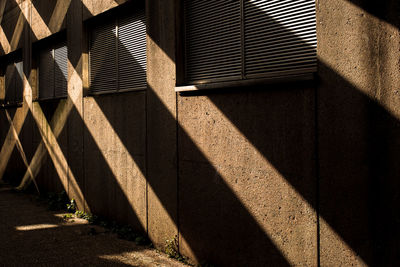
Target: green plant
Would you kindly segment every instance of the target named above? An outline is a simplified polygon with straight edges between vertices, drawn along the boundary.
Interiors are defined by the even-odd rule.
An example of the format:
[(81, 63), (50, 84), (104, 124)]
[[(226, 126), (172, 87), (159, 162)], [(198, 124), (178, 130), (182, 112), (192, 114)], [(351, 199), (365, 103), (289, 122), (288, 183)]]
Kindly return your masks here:
[(75, 212), (75, 216), (78, 218), (81, 218), (86, 220), (91, 224), (95, 224), (92, 222), (94, 222), (97, 217), (98, 216), (93, 215), (89, 213), (87, 213), (83, 211), (78, 210)]
[[(81, 218), (87, 220), (89, 224), (102, 226), (103, 227), (109, 229), (110, 232), (116, 233), (119, 238), (135, 242), (138, 245), (145, 245), (149, 247), (153, 247), (153, 245), (149, 239), (145, 235), (135, 232), (133, 228), (127, 225), (120, 225), (114, 221), (110, 221), (102, 217), (85, 212), (77, 209), (76, 201), (72, 198), (70, 201), (65, 191), (58, 193), (48, 193), (46, 197), (47, 198), (37, 197), (37, 201), (45, 200), (47, 203), (50, 210), (65, 210), (69, 212), (69, 213), (63, 215), (63, 219), (67, 220), (75, 218)], [(96, 234), (95, 228), (91, 228), (90, 234)], [(175, 256), (174, 258), (179, 259), (179, 256)]]
[(176, 259), (179, 261), (186, 263), (188, 263), (188, 259), (182, 255), (180, 254), (179, 249), (178, 237), (176, 234), (173, 239), (166, 240), (165, 251), (164, 251), (168, 256), (168, 257)]
[(71, 202), (66, 205), (67, 209), (68, 212), (75, 213), (76, 211), (76, 203), (74, 199), (72, 199), (69, 201)]
[(72, 213), (68, 213), (63, 215), (63, 219), (70, 219), (74, 218), (74, 215)]
[(109, 221), (104, 218), (88, 213), (81, 211), (77, 210), (74, 215), (78, 218), (86, 219), (90, 224), (102, 226), (103, 227), (109, 229), (109, 231), (116, 234), (119, 238), (134, 242), (138, 245), (148, 245), (149, 247), (153, 246), (149, 239), (145, 236), (141, 234), (135, 232), (133, 228), (127, 225), (120, 225), (114, 221)]

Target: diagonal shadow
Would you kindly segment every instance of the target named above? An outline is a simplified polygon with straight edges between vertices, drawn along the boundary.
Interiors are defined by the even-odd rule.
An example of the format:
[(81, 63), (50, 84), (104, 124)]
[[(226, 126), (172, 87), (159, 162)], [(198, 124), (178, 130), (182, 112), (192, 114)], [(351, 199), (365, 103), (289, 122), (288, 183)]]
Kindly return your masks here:
[[(381, 128), (397, 129), (399, 124), (398, 119), (385, 110), (379, 103), (359, 91), (360, 90), (338, 74), (324, 63), (319, 61), (321, 83), (317, 85), (325, 92), (331, 91), (332, 81), (334, 81), (336, 93), (334, 98), (317, 96), (313, 84), (300, 88), (296, 85), (274, 85), (275, 90), (268, 88), (269, 92), (258, 91), (264, 86), (255, 87), (249, 92), (236, 91), (229, 95), (229, 99), (220, 91), (202, 97), (211, 101), (277, 169), (315, 209), (320, 209), (315, 200), (317, 192), (311, 184), (317, 185), (317, 181), (307, 183), (308, 175), (313, 175), (315, 151), (324, 156), (323, 161), (318, 163), (320, 174), (329, 177), (342, 177), (335, 187), (330, 182), (326, 184), (324, 179), (319, 189), (321, 197), (321, 216), (346, 243), (368, 264), (389, 261), (395, 259), (392, 253), (388, 260), (382, 252), (383, 244), (391, 245), (390, 232), (396, 232), (393, 220), (374, 222), (374, 226), (365, 226), (366, 221), (375, 221), (379, 213), (375, 206), (393, 207), (389, 203), (398, 203), (395, 191), (388, 194), (384, 189), (370, 197), (368, 193), (372, 188), (396, 188), (396, 167), (391, 165), (393, 172), (383, 183), (374, 174), (387, 170), (381, 160), (375, 161), (376, 157), (382, 159), (384, 155), (391, 160), (396, 158), (396, 147), (389, 150), (386, 142), (381, 142), (386, 135)], [(319, 137), (317, 145), (313, 140), (314, 134), (322, 131), (320, 118), (313, 113), (321, 110), (320, 102), (328, 99), (333, 102), (332, 106), (341, 107), (346, 103), (344, 110), (351, 112), (356, 109), (367, 106), (368, 112), (357, 112), (356, 120), (363, 122), (355, 124), (353, 119), (348, 123), (354, 130), (363, 129), (365, 125), (374, 125), (377, 119), (386, 126), (368, 132), (369, 138), (348, 145), (348, 136), (335, 133), (329, 140)], [(370, 165), (368, 174), (353, 176), (360, 164), (349, 165), (341, 160), (342, 153), (337, 152), (327, 156), (326, 144), (335, 145), (346, 143), (350, 158), (356, 159), (361, 156), (350, 151), (357, 151), (360, 145), (374, 152), (368, 153), (371, 161), (379, 163)], [(332, 170), (331, 166), (325, 166), (327, 162), (339, 162), (347, 167)], [(200, 219), (207, 213), (209, 205), (204, 207), (193, 220)], [(188, 242), (194, 245), (204, 238), (204, 232), (199, 231), (194, 242)], [(202, 183), (200, 178), (189, 181), (191, 189), (196, 183)], [(199, 150), (191, 147), (196, 143), (192, 140), (192, 145), (188, 145), (183, 151)], [(336, 192), (343, 192), (346, 197), (338, 201)], [(190, 166), (189, 171), (200, 167), (201, 163)], [(209, 195), (200, 200), (207, 202), (213, 195)], [(298, 155), (304, 155), (305, 150), (308, 158), (299, 158)], [(204, 229), (211, 229), (213, 224), (208, 224)], [(304, 125), (311, 128), (304, 133)], [(365, 181), (364, 177), (370, 177), (369, 183)], [(265, 99), (272, 99), (266, 106)], [(346, 125), (346, 120), (338, 126)], [(255, 117), (261, 120), (254, 123)], [(191, 198), (199, 197), (192, 193)], [(303, 113), (304, 119), (297, 115)], [(206, 244), (213, 243), (210, 238)], [(338, 190), (331, 190), (338, 185)], [(180, 199), (181, 204), (187, 199)], [(377, 236), (376, 232), (385, 233)], [(199, 93), (199, 98), (205, 93)], [(383, 202), (388, 205), (378, 205)], [(181, 213), (180, 218), (186, 217)], [(339, 171), (338, 175), (331, 175)], [(341, 94), (346, 97), (337, 97)], [(365, 198), (369, 204), (364, 203)], [(326, 129), (332, 128), (325, 125)], [(292, 92), (300, 89), (300, 92)], [(162, 195), (161, 191), (156, 195)], [(174, 55), (169, 54), (171, 59)]]
[[(113, 203), (115, 196), (113, 190), (108, 190), (111, 188), (115, 188), (117, 195), (123, 195), (119, 186), (115, 182), (115, 174), (111, 173), (107, 175), (107, 167), (105, 173), (104, 168), (98, 168), (98, 166), (107, 166), (107, 164), (98, 164), (103, 161), (98, 159), (104, 157), (103, 152), (96, 146), (96, 142), (85, 126), (85, 146), (87, 145), (89, 150), (93, 151), (90, 157), (94, 164), (93, 170), (89, 161), (87, 165), (88, 175), (85, 177), (101, 177), (103, 182), (98, 183), (98, 179), (95, 183), (87, 180), (85, 181), (86, 189), (92, 192), (86, 191), (89, 204), (89, 206), (93, 207), (97, 213), (114, 217), (116, 214), (110, 214), (113, 209)], [(271, 251), (269, 260), (272, 262), (278, 262), (283, 265), (287, 265), (287, 263), (267, 237), (265, 237), (265, 241), (262, 247), (264, 251), (267, 247)], [(155, 185), (156, 189), (155, 190), (162, 203), (167, 206), (167, 209), (173, 216), (175, 205), (170, 200), (170, 196), (167, 201), (162, 197), (168, 195)], [(249, 238), (254, 237), (254, 235), (261, 236), (263, 232), (251, 216), (246, 216), (248, 223), (251, 227), (251, 233), (253, 234), (248, 233)], [(242, 213), (246, 214), (245, 209), (241, 208), (240, 202), (234, 198), (230, 199), (231, 204), (236, 207), (236, 209), (242, 210)], [(97, 100), (99, 106), (102, 107), (102, 111), (109, 114), (108, 120), (115, 121), (115, 114), (112, 116), (108, 113), (106, 107), (105, 109), (103, 104)], [(97, 198), (93, 203), (96, 203), (96, 205), (91, 206), (90, 202), (92, 197)], [(125, 131), (119, 131), (121, 126), (116, 127), (121, 139), (122, 132), (127, 132)], [(136, 161), (138, 154), (131, 152), (130, 154), (132, 154)], [(122, 138), (126, 139), (129, 135), (124, 135)], [(104, 201), (99, 200), (100, 195)], [(128, 146), (132, 149), (135, 146)], [(160, 101), (157, 105), (161, 105)], [(109, 111), (115, 109), (107, 109)], [(95, 175), (99, 172), (99, 176)], [(171, 208), (168, 207), (171, 203)], [(172, 123), (174, 123), (174, 119), (173, 119)], [(126, 140), (124, 143), (128, 143)], [(199, 249), (193, 249), (196, 251)], [(96, 186), (97, 184), (101, 186)]]
[(27, 113), (22, 108), (8, 107), (1, 112), (2, 121), (1, 125), (8, 126), (8, 128), (2, 126), (1, 140), (4, 140), (0, 154), (2, 158), (1, 165), (1, 179), (16, 184), (20, 181), (20, 177), (22, 174), (22, 170), (27, 166), (22, 167), (25, 163), (30, 161), (30, 154), (31, 142), (30, 138), (31, 128), (30, 130), (31, 123), (31, 119)]
[[(42, 205), (38, 205), (33, 196), (20, 195), (0, 185), (0, 230), (2, 237), (9, 242), (1, 242), (0, 247), (0, 257), (2, 260), (2, 264), (12, 264), (19, 261), (19, 264), (28, 265), (34, 262), (45, 262), (51, 264), (85, 264), (123, 266), (132, 266), (121, 263), (113, 259), (112, 255), (120, 255), (142, 251), (148, 249), (142, 246), (134, 246), (131, 242), (124, 244), (124, 241), (118, 240), (111, 236), (105, 235), (101, 233), (93, 234), (89, 234), (89, 227), (86, 225), (72, 225), (65, 222), (60, 213), (47, 211)], [(31, 240), (35, 240), (39, 243), (32, 244)]]
[[(399, 120), (378, 102), (367, 95), (320, 60), (319, 65), (317, 90), (297, 85), (284, 85), (256, 86), (243, 90), (237, 89), (229, 92), (229, 99), (223, 90), (207, 93), (202, 92), (183, 95), (181, 99), (180, 113), (186, 114), (192, 107), (189, 103), (197, 98), (210, 100), (273, 165), (285, 178), (314, 208), (319, 210), (321, 217), (350, 247), (358, 255), (369, 265), (388, 264), (397, 262), (396, 253), (397, 241), (393, 241), (393, 234), (398, 235), (397, 224), (399, 200), (398, 194), (394, 188), (398, 188), (399, 169), (395, 162), (399, 155), (398, 136)], [(319, 204), (315, 200), (315, 192), (304, 174), (313, 159), (318, 154)], [(399, 18), (394, 17), (387, 4), (376, 9), (393, 16), (379, 18), (398, 26)], [(320, 233), (323, 239), (322, 250), (329, 250), (330, 235), (325, 231)], [(312, 140), (314, 129), (317, 135), (316, 143)], [(392, 214), (382, 219), (382, 214)], [(197, 122), (187, 121), (186, 125)], [(209, 105), (201, 103), (207, 109)], [(185, 101), (191, 95), (192, 99)]]
[(14, 1), (3, 1), (0, 11), (2, 11), (1, 15), (2, 19), (0, 25), (0, 54), (3, 55), (11, 52), (22, 46), (22, 35), (24, 24), (27, 22), (20, 7), (18, 3)]
[[(67, 171), (62, 166), (65, 162), (65, 155), (69, 155), (68, 151), (70, 147), (68, 143), (68, 128), (64, 122), (62, 125), (57, 125), (57, 120), (62, 119), (58, 116), (66, 111), (65, 118), (68, 118), (71, 114), (80, 113), (74, 109), (70, 110), (66, 109), (61, 105), (68, 106), (65, 101), (71, 101), (69, 100), (58, 100), (40, 103), (36, 103), (33, 108), (40, 109), (43, 111), (43, 116), (44, 124), (47, 128), (47, 130), (42, 126), (36, 127), (34, 131), (39, 147), (47, 135), (53, 136), (51, 141), (47, 140), (46, 148), (49, 153), (54, 155), (47, 159), (43, 156), (43, 165), (35, 165), (43, 172), (39, 175), (42, 179), (41, 183), (48, 189), (56, 190), (67, 189), (65, 185), (65, 181), (61, 183), (53, 178), (59, 176)], [(119, 194), (116, 195), (121, 199), (119, 207), (108, 208), (110, 204), (115, 202), (114, 188), (117, 188), (117, 184), (116, 179), (105, 179), (108, 183), (109, 187), (104, 187), (104, 184), (99, 184), (98, 181), (94, 181), (91, 187), (92, 191), (88, 192), (89, 200), (96, 198), (97, 204), (93, 210), (96, 213), (100, 215), (107, 215), (111, 217), (118, 218), (122, 221), (126, 221), (131, 216), (130, 223), (138, 226), (143, 232), (143, 226), (139, 222), (135, 224), (136, 217), (130, 213), (131, 209), (127, 208), (128, 212), (122, 213), (115, 213), (120, 209), (125, 210), (122, 208), (131, 205), (126, 199), (124, 193), (120, 190), (115, 189)], [(95, 185), (99, 185), (101, 189), (106, 188), (111, 194), (110, 199), (104, 198), (104, 194), (92, 194), (91, 192), (97, 188)], [(96, 167), (104, 159), (100, 152), (100, 156), (96, 163)], [(102, 173), (98, 176), (108, 178), (107, 171)], [(78, 185), (82, 191), (87, 188), (82, 183)], [(62, 170), (58, 170), (54, 165), (61, 165)], [(108, 169), (109, 176), (116, 175)], [(73, 68), (79, 62), (73, 61)], [(90, 144), (92, 139), (88, 138), (86, 142)], [(73, 177), (73, 170), (67, 170), (72, 172), (68, 175)], [(104, 161), (102, 165), (107, 166), (108, 162)], [(118, 216), (112, 216), (106, 213), (116, 214)], [(42, 155), (37, 161), (42, 161)], [(90, 166), (86, 169), (90, 172)], [(51, 118), (52, 124), (48, 122)], [(37, 125), (42, 123), (37, 121)], [(83, 182), (81, 178), (78, 182)], [(58, 108), (62, 111), (57, 112)], [(55, 131), (54, 127), (59, 129)], [(53, 152), (55, 147), (56, 153)], [(68, 186), (72, 186), (70, 182)], [(97, 140), (92, 142), (96, 143)], [(93, 205), (89, 204), (89, 207)], [(63, 119), (61, 120), (67, 122)]]
[(345, 0), (359, 7), (363, 10), (367, 12), (377, 18), (390, 24), (398, 29), (400, 28), (399, 14), (400, 12), (400, 5), (398, 1), (392, 0), (386, 1), (379, 3), (373, 1), (361, 0)]
[[(185, 150), (197, 155), (204, 164), (205, 173), (191, 173), (193, 178), (186, 178), (182, 186), (190, 185), (191, 190), (187, 190), (195, 199), (183, 199), (181, 209), (186, 210), (194, 210), (189, 214), (182, 214), (178, 217), (185, 221), (178, 221), (176, 214), (176, 206), (173, 193), (176, 189), (170, 186), (171, 182), (167, 174), (166, 180), (157, 180), (151, 177), (146, 177), (147, 181), (175, 224), (180, 226), (180, 233), (187, 242), (194, 254), (200, 261), (206, 259), (216, 263), (237, 265), (244, 264), (267, 264), (275, 263), (279, 265), (289, 265), (289, 263), (252, 215), (243, 205), (206, 156), (200, 150), (197, 145), (181, 127), (178, 136), (188, 145)], [(101, 109), (107, 119), (112, 125), (113, 129), (127, 148), (131, 157), (136, 161), (137, 153), (135, 147), (127, 144), (131, 143), (132, 135), (126, 134), (126, 128), (127, 121), (123, 123), (118, 118), (120, 114), (111, 101), (101, 97), (92, 98)], [(152, 98), (151, 107), (158, 112), (163, 121), (163, 125), (175, 125), (176, 121), (150, 86), (147, 92), (147, 98)], [(212, 184), (212, 192), (197, 190), (193, 195), (193, 188), (200, 188)], [(267, 253), (268, 257), (259, 257), (258, 255)], [(232, 259), (231, 254), (239, 255)], [(142, 169), (142, 173), (146, 173), (146, 169)], [(181, 173), (183, 177), (189, 173)], [(130, 61), (135, 62), (133, 56)], [(151, 139), (147, 142), (156, 142)], [(240, 220), (234, 220), (239, 216)], [(233, 240), (227, 237), (234, 237)]]
[[(362, 93), (323, 62), (319, 62), (321, 94), (315, 95), (315, 90), (303, 88), (302, 93), (306, 98), (317, 99), (317, 112), (326, 108), (320, 101), (332, 96), (330, 106), (340, 107), (335, 111), (347, 112), (362, 107), (351, 119), (343, 115), (344, 120), (335, 124), (343, 127), (346, 131), (325, 137), (319, 135), (333, 127), (326, 126), (326, 112), (317, 118), (318, 145), (318, 153), (321, 157), (318, 164), (320, 176), (339, 177), (334, 183), (321, 179), (320, 194), (320, 211), (323, 218), (368, 264), (384, 262), (383, 256), (389, 255), (387, 261), (393, 259), (392, 248), (382, 253), (385, 244), (393, 248), (389, 233), (397, 233), (395, 221), (389, 219), (382, 221), (378, 220), (376, 215), (386, 208), (391, 215), (393, 212), (393, 205), (397, 206), (396, 193), (389, 188), (397, 188), (397, 168), (394, 164), (398, 149), (382, 137), (388, 136), (388, 140), (396, 140), (397, 135), (391, 130), (398, 129), (399, 121), (375, 101)], [(287, 96), (292, 97), (293, 90), (283, 85), (269, 92), (258, 91), (262, 86), (253, 88), (252, 92), (234, 91), (228, 100), (222, 91), (209, 94), (200, 93), (192, 98), (208, 98), (218, 108), (302, 195), (316, 210), (315, 193), (303, 180), (308, 178), (297, 174), (304, 173), (304, 162), (298, 158), (303, 149), (316, 149), (307, 147), (310, 137), (302, 132), (302, 125), (308, 125), (313, 120), (313, 101), (292, 99), (290, 108), (283, 99)], [(205, 237), (203, 231), (192, 233), (197, 226), (207, 229), (216, 222), (196, 221), (196, 214), (214, 214), (211, 208), (217, 202), (230, 203), (231, 211), (228, 215), (236, 212), (250, 226), (258, 225), (220, 176), (221, 185), (215, 187), (225, 201), (211, 199), (214, 194), (205, 193), (196, 199), (201, 203), (207, 203), (211, 205), (201, 205), (185, 230), (185, 226), (181, 227), (182, 234), (200, 258), (208, 252), (202, 252), (206, 246), (210, 250), (210, 244), (224, 245), (223, 235), (219, 232), (215, 243)], [(197, 161), (186, 166), (180, 161), (180, 182), (184, 183), (181, 177), (187, 177), (193, 173), (185, 173), (185, 170), (195, 169), (203, 163), (209, 171), (209, 175), (199, 174), (187, 182), (197, 182), (200, 189), (214, 180), (208, 180), (205, 184), (198, 177), (210, 176), (217, 172), (207, 158), (201, 152), (193, 138), (179, 128), (179, 140), (186, 143), (184, 151), (192, 151)], [(367, 162), (372, 162), (363, 173), (357, 174), (356, 170), (360, 167), (360, 163), (349, 164), (349, 159), (341, 159), (342, 154), (332, 146), (346, 147), (345, 151), (349, 151), (350, 159), (365, 158), (357, 152), (360, 148), (368, 150)], [(349, 142), (348, 132), (364, 128), (364, 124), (372, 126), (366, 138), (362, 135), (359, 142)], [(234, 236), (244, 230), (234, 226), (226, 230), (226, 225), (231, 221), (223, 217), (220, 226), (215, 228)], [(269, 115), (265, 118), (258, 116), (264, 123), (251, 124), (252, 115), (265, 114), (285, 114), (285, 120), (278, 120)], [(292, 114), (305, 108), (312, 110), (305, 121)], [(365, 193), (372, 191), (376, 193), (367, 200), (372, 205), (363, 205)], [(265, 99), (269, 97), (275, 100), (266, 107), (256, 99)], [(162, 112), (166, 118), (170, 117), (170, 123), (176, 123), (165, 106)], [(162, 189), (153, 184), (153, 188), (159, 196), (165, 195)], [(168, 202), (160, 198), (169, 213), (174, 214), (173, 208), (168, 208)], [(307, 139), (302, 141), (302, 146), (298, 146), (298, 136)], [(365, 236), (373, 236), (373, 240), (365, 243)], [(336, 81), (335, 90), (331, 90), (331, 81)], [(281, 133), (288, 133), (283, 143)], [(337, 191), (341, 194), (340, 198), (331, 198), (337, 195)], [(157, 108), (164, 105), (159, 99)], [(190, 97), (190, 94), (181, 96), (181, 99)], [(103, 114), (112, 117), (106, 109)], [(332, 167), (337, 163), (344, 168)], [(150, 88), (148, 93), (156, 97)], [(272, 144), (264, 140), (276, 140)], [(125, 143), (126, 136), (119, 138)], [(271, 243), (266, 236), (267, 246)], [(352, 141), (360, 137), (356, 134)], [(366, 221), (373, 224), (365, 226)], [(248, 101), (237, 101), (244, 98)], [(366, 176), (371, 178), (365, 181)], [(186, 215), (181, 213), (180, 218)], [(211, 259), (219, 256), (213, 255)]]

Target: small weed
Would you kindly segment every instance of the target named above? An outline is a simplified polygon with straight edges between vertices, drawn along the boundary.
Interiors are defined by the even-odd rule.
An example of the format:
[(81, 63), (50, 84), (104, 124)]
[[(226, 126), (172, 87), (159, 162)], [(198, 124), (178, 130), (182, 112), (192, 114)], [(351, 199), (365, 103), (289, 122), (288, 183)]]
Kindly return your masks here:
[(81, 218), (86, 220), (91, 224), (95, 224), (92, 222), (94, 222), (97, 217), (98, 216), (93, 215), (89, 213), (84, 212), (79, 210), (78, 209), (75, 213), (75, 215), (77, 218)]
[(63, 215), (63, 219), (67, 219), (65, 220), (70, 219), (74, 218), (74, 215), (72, 213), (68, 213)]
[(66, 205), (67, 209), (68, 212), (75, 213), (76, 211), (76, 203), (74, 199), (71, 199), (69, 204)]
[(146, 245), (152, 248), (152, 244), (149, 239), (145, 236), (136, 232), (135, 232), (133, 228), (127, 225), (120, 225), (114, 221), (109, 221), (104, 218), (88, 213), (81, 211), (77, 210), (74, 215), (78, 218), (86, 219), (90, 224), (94, 225), (98, 225), (107, 229), (112, 233), (115, 233), (121, 239), (135, 242), (138, 245)]
[[(64, 210), (70, 213), (63, 215), (63, 219), (68, 220), (75, 218), (79, 218), (87, 220), (91, 225), (98, 225), (103, 227), (107, 229), (111, 232), (116, 234), (119, 238), (134, 242), (138, 245), (147, 246), (152, 249), (153, 245), (149, 239), (145, 235), (135, 232), (133, 228), (127, 225), (120, 225), (114, 221), (110, 221), (102, 217), (85, 212), (77, 209), (76, 201), (73, 199), (69, 200), (68, 196), (65, 191), (58, 193), (48, 193), (45, 198), (39, 196), (37, 199), (39, 201), (43, 201), (47, 202), (48, 208), (53, 211), (60, 210)], [(178, 259), (183, 258), (179, 253), (175, 254), (171, 254), (173, 258)], [(94, 235), (96, 233), (94, 228), (91, 228), (90, 234)]]
[(165, 253), (169, 256), (167, 257), (173, 258), (184, 263), (188, 263), (188, 259), (184, 256), (179, 253), (178, 235), (174, 235), (176, 236), (172, 239), (166, 240), (165, 251)]

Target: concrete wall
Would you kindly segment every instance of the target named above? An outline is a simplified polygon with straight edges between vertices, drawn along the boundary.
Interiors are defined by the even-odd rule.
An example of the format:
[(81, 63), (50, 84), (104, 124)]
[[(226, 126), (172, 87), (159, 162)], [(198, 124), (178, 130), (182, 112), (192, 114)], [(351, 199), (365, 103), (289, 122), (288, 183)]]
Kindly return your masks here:
[[(77, 200), (79, 208), (134, 226), (137, 230), (146, 232), (157, 247), (163, 247), (167, 239), (178, 237), (180, 252), (196, 262), (207, 262), (224, 266), (311, 265), (392, 265), (397, 262), (399, 233), (399, 187), (400, 105), (399, 100), (400, 68), (399, 3), (393, 0), (377, 6), (354, 0), (316, 1), (319, 70), (314, 80), (271, 84), (176, 94), (175, 85), (180, 78), (179, 5), (175, 0), (162, 1), (146, 0), (148, 90), (97, 96), (86, 96), (88, 85), (87, 44), (85, 20), (114, 8), (127, 1), (52, 1), (7, 1), (0, 3), (1, 24), (1, 55), (22, 48), (26, 80), (23, 106), (0, 110), (0, 176), (17, 182), (35, 177), (41, 191), (65, 191)], [(30, 44), (66, 29), (69, 50), (68, 99), (46, 102), (34, 102), (36, 86), (35, 56)]]
[(313, 266), (317, 264), (317, 235), (315, 206), (316, 202), (315, 150), (315, 112), (314, 97), (315, 87), (311, 85), (287, 84), (289, 85), (273, 85), (234, 91), (232, 87), (218, 93), (208, 93), (197, 96), (179, 96), (178, 103), (180, 132), (179, 137), (179, 220), (183, 252), (200, 259), (208, 258), (217, 264), (243, 266), (247, 264), (257, 266), (295, 264)]
[(146, 230), (147, 203), (146, 198), (146, 157), (146, 115), (145, 108), (146, 92), (141, 92), (116, 95), (84, 98), (84, 155), (85, 177), (85, 195), (91, 212), (116, 219), (121, 222), (133, 224), (138, 229)]
[(320, 182), (319, 186), (320, 206), (321, 265), (396, 265), (399, 231), (399, 183), (400, 171), (398, 161), (400, 149), (399, 121), (400, 49), (399, 23), (400, 5), (398, 1), (386, 1), (380, 4), (372, 4), (365, 1), (319, 1), (317, 8), (318, 20), (317, 24), (320, 86), (318, 92), (318, 149)]

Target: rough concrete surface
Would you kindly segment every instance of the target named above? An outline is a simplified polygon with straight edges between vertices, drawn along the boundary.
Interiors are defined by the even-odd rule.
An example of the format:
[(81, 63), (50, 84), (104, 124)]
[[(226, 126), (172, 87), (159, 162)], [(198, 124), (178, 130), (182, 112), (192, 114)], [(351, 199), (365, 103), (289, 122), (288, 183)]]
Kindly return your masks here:
[(4, 7), (4, 12), (1, 17), (0, 23), (3, 33), (0, 37), (0, 43), (1, 45), (0, 54), (6, 54), (16, 50), (22, 46), (23, 42), (22, 36), (25, 20), (24, 16), (21, 10), (25, 7), (25, 4), (20, 3), (18, 4), (14, 1), (8, 1), (5, 4), (3, 0), (0, 8)]
[(313, 154), (314, 150), (314, 118), (313, 89), (295, 84), (269, 86), (268, 91), (232, 91), (210, 94), (191, 96), (179, 96), (178, 101), (180, 131), (179, 136), (179, 223), (182, 240), (181, 249), (183, 253), (199, 260), (208, 259), (215, 264), (223, 266), (261, 266), (290, 264), (304, 266), (317, 266), (317, 241), (316, 214), (312, 207), (315, 203), (315, 183)]
[(177, 189), (177, 171), (176, 167), (177, 157), (176, 122), (175, 118), (176, 112), (176, 95), (174, 89), (176, 76), (174, 58), (170, 56), (174, 54), (175, 1), (160, 1), (148, 0), (146, 4), (147, 34), (147, 76), (148, 88), (146, 102), (146, 114), (147, 124), (146, 128), (147, 138), (147, 168), (146, 179), (148, 183), (148, 228), (149, 236), (156, 245), (162, 246), (167, 239), (171, 239), (178, 234), (177, 223)]
[(145, 92), (132, 92), (123, 94), (94, 97), (88, 97), (84, 99), (85, 120), (84, 125), (85, 167), (85, 189), (89, 208), (92, 212), (113, 218), (125, 223), (128, 223), (138, 229), (146, 231), (146, 195), (145, 160)]
[(135, 245), (135, 243), (119, 239), (114, 235), (105, 232), (103, 228), (96, 226), (95, 235), (91, 234), (93, 226), (88, 225), (86, 221), (81, 219), (65, 221), (59, 213), (49, 211), (31, 196), (15, 192), (5, 185), (0, 185), (0, 266), (114, 266), (187, 266), (179, 262), (173, 260), (153, 249)]
[(83, 6), (84, 6), (83, 15), (83, 19), (85, 20), (93, 16), (95, 16), (104, 12), (119, 5), (125, 3), (123, 2), (127, 2), (127, 0), (103, 0), (99, 1), (89, 0), (82, 0)]
[(391, 266), (398, 264), (399, 232), (399, 201), (398, 194), (400, 169), (398, 163), (400, 147), (399, 131), (400, 127), (399, 116), (400, 53), (399, 14), (400, 6), (399, 1), (387, 1), (383, 4), (364, 1), (329, 0), (317, 2), (317, 24), (320, 85), (317, 92), (318, 112), (318, 136), (320, 215), (320, 244), (321, 266), (341, 265), (346, 266), (354, 265)]

